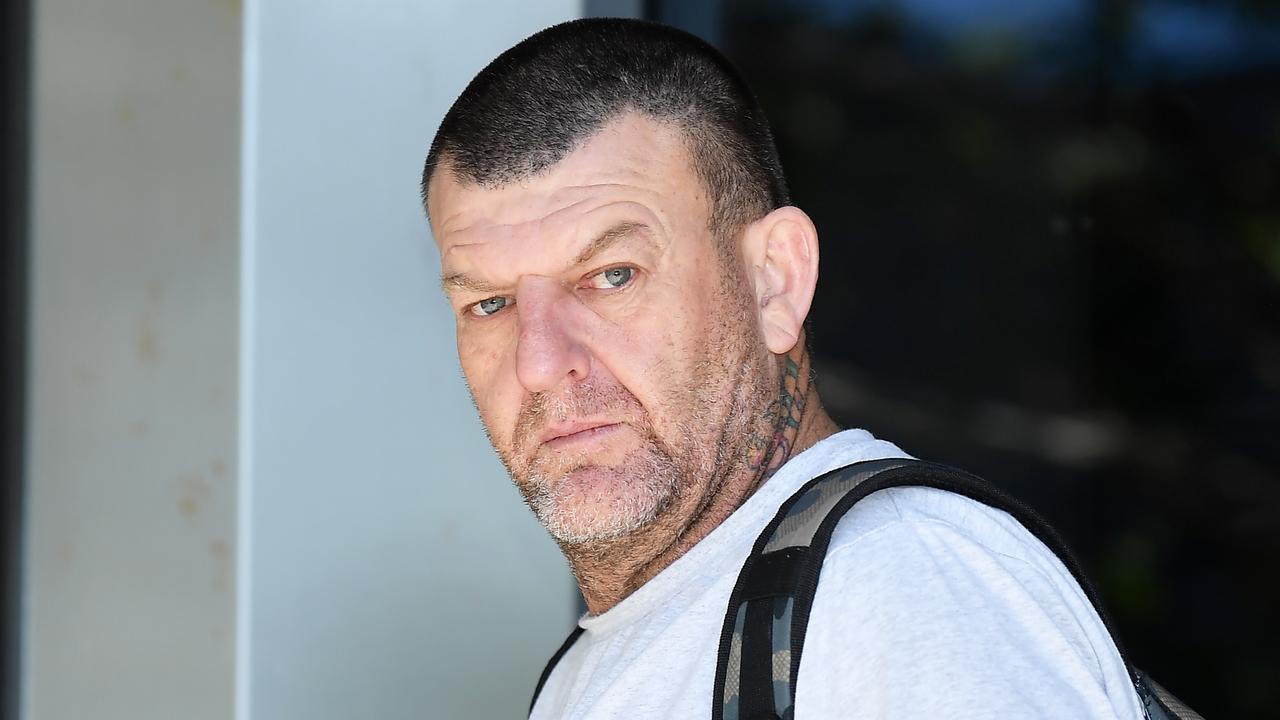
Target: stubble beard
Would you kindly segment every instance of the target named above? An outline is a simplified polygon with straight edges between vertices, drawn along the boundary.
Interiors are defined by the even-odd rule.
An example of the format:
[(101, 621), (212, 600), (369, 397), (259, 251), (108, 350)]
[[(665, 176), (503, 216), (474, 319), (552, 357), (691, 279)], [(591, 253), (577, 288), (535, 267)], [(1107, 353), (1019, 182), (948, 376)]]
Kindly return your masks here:
[[(616, 382), (580, 381), (558, 397), (534, 393), (522, 406), (509, 450), (499, 449), (499, 454), (527, 505), (557, 543), (567, 550), (583, 551), (611, 544), (653, 525), (676, 507), (687, 508), (688, 518), (674, 518), (676, 535), (700, 514), (734, 473), (746, 467), (750, 444), (759, 434), (760, 409), (767, 405), (775, 388), (764, 357), (747, 357), (748, 344), (740, 334), (731, 347), (703, 347), (696, 361), (683, 366), (688, 381), (670, 389), (663, 432), (659, 433), (636, 397)], [(541, 430), (554, 421), (593, 416), (622, 417), (627, 431), (640, 435), (640, 444), (612, 465), (597, 465), (585, 456), (562, 456), (533, 447)], [(593, 473), (595, 482), (582, 482), (582, 478)]]
[[(685, 440), (678, 450), (662, 438), (633, 394), (615, 383), (604, 384), (591, 380), (578, 383), (563, 397), (532, 396), (520, 412), (511, 455), (502, 458), (528, 506), (550, 534), (561, 546), (579, 546), (610, 542), (650, 525), (677, 501), (691, 477), (710, 472), (705, 441), (696, 431), (702, 420), (696, 417), (676, 421), (666, 435)], [(597, 464), (583, 454), (566, 456), (534, 449), (531, 457), (527, 446), (549, 422), (602, 415), (608, 417), (624, 417), (625, 430), (640, 435), (640, 444), (611, 465)]]

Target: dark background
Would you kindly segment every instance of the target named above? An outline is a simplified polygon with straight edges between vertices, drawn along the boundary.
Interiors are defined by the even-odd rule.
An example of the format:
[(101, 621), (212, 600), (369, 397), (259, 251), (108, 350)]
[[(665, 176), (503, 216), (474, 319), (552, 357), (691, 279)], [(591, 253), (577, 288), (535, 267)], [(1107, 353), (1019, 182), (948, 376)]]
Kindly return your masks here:
[(20, 602), (21, 510), (22, 493), (24, 390), (26, 359), (28, 146), (29, 129), (29, 59), (30, 13), (28, 0), (3, 0), (0, 4), (0, 226), (0, 381), (0, 718), (18, 718), (18, 623)]
[(840, 424), (867, 428), (916, 455), (971, 469), (1031, 502), (1065, 534), (1098, 584), (1133, 661), (1209, 718), (1276, 716), (1280, 703), (1280, 644), (1272, 577), (1280, 567), (1280, 51), (1280, 4), (1273, 2), (908, 0), (898, 1), (646, 2), (645, 16), (687, 28), (719, 46), (743, 71), (773, 121), (796, 204), (812, 214), (822, 239), (822, 274), (812, 316), (821, 395)]

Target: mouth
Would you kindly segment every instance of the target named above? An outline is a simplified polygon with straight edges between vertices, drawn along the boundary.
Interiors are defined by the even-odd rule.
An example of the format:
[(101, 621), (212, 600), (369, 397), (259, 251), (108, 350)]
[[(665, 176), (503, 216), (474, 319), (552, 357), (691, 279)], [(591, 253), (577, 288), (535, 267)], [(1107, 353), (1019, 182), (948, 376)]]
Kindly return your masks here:
[(564, 450), (589, 444), (613, 433), (621, 427), (621, 423), (605, 421), (581, 421), (577, 422), (557, 424), (547, 429), (540, 438), (540, 445), (552, 450)]

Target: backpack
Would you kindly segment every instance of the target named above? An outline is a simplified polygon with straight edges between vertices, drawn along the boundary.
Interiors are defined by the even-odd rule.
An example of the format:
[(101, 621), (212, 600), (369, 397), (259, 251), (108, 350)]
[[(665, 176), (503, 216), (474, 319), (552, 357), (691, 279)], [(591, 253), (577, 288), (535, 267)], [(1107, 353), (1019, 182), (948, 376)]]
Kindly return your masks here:
[[(1204, 720), (1201, 716), (1129, 663), (1098, 596), (1058, 533), (1028, 506), (972, 474), (938, 464), (898, 458), (852, 463), (809, 481), (781, 505), (774, 518), (759, 535), (731, 593), (721, 635), (711, 708), (712, 720), (791, 720), (794, 715), (795, 688), (807, 625), (828, 544), (838, 522), (856, 502), (876, 491), (894, 487), (923, 486), (956, 493), (1008, 513), (1055, 553), (1072, 574), (1104, 623), (1128, 669), (1147, 720)], [(583, 632), (578, 626), (550, 660), (537, 683), (530, 711), (553, 668)]]

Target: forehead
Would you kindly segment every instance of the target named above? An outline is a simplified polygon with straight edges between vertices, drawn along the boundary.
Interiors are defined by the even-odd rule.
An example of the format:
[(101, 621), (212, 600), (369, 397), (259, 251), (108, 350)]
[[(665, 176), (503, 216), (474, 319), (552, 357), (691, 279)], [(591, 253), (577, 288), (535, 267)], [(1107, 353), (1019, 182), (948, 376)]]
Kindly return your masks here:
[(431, 178), (427, 206), (437, 244), (445, 260), (456, 251), (466, 252), (471, 245), (553, 235), (563, 235), (595, 216), (631, 214), (637, 222), (665, 226), (690, 213), (702, 214), (706, 204), (703, 189), (692, 168), (682, 132), (674, 123), (657, 121), (636, 113), (629, 113), (612, 120), (547, 172), (490, 189), (455, 179), (446, 164)]

